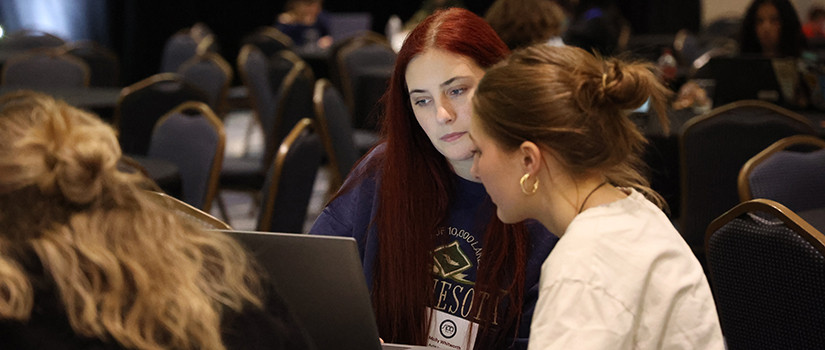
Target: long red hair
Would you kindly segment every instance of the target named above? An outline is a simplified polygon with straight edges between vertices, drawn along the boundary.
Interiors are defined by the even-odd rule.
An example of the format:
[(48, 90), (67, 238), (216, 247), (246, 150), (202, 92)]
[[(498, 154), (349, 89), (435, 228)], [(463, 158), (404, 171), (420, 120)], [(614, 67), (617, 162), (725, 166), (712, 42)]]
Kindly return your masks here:
[[(408, 64), (417, 55), (431, 48), (438, 48), (471, 58), (481, 67), (486, 69), (505, 58), (509, 53), (508, 48), (489, 25), (481, 18), (467, 10), (454, 8), (437, 12), (425, 19), (407, 37), (398, 55), (388, 89), (382, 99), (383, 104), (382, 137), (385, 148), (371, 164), (381, 173), (376, 216), (373, 221), (379, 236), (379, 250), (372, 293), (380, 334), (385, 341), (415, 344), (426, 344), (429, 316), (425, 308), (433, 300), (432, 251), (437, 244), (436, 233), (445, 222), (454, 186), (454, 173), (444, 156), (438, 152), (416, 120), (411, 107), (405, 76)], [(528, 251), (528, 234), (524, 224), (506, 225), (500, 222), (493, 211), (484, 234), (484, 252), (476, 275), (475, 296), (485, 292), (495, 300), (507, 294), (507, 311), (499, 316), (499, 325), (504, 331), (518, 325), (523, 300), (525, 267)], [(492, 307), (482, 308), (481, 337), (487, 340), (477, 342), (477, 348), (499, 348), (505, 332), (491, 332)], [(369, 176), (370, 170), (352, 175), (360, 177)], [(345, 186), (339, 193), (347, 192), (353, 186)], [(480, 302), (482, 298), (475, 298), (474, 307)], [(355, 185), (361, 181), (348, 181)]]

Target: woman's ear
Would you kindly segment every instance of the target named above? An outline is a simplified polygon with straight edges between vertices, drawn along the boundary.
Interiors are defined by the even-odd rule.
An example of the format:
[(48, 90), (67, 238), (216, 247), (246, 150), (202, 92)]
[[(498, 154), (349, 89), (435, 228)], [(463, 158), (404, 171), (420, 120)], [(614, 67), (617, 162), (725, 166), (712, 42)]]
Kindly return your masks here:
[(537, 173), (542, 156), (541, 151), (538, 146), (534, 143), (529, 141), (525, 141), (519, 146), (520, 160), (520, 164), (523, 169), (525, 173), (533, 174)]

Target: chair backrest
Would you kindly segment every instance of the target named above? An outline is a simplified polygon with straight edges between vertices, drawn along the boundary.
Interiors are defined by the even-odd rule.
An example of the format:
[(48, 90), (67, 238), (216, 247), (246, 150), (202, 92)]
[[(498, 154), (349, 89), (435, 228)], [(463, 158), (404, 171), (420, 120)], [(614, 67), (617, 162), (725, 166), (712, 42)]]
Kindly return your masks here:
[(796, 135), (779, 140), (747, 161), (740, 171), (738, 179), (739, 198), (742, 202), (755, 198), (767, 198), (778, 202), (797, 212), (818, 208), (825, 208), (825, 160), (825, 140), (815, 136), (807, 135)]
[(49, 47), (54, 48), (59, 47), (65, 44), (65, 40), (58, 36), (44, 31), (29, 29), (22, 29), (7, 34), (4, 39), (0, 42), (0, 46), (5, 50), (18, 50), (23, 51), (36, 48), (45, 48)]
[(393, 67), (397, 55), (386, 38), (380, 34), (372, 32), (367, 32), (347, 39), (334, 53), (335, 65), (335, 74), (341, 82), (337, 86), (342, 91), (351, 113), (355, 113), (356, 100), (358, 78), (362, 73), (378, 67)]
[(318, 135), (312, 132), (313, 124), (312, 119), (306, 118), (299, 121), (283, 141), (273, 162), (267, 173), (263, 191), (262, 202), (257, 227), (257, 231), (284, 232), (300, 233), (304, 231), (307, 211), (318, 169), (321, 163), (322, 149)]
[(183, 78), (194, 86), (204, 91), (208, 97), (209, 101), (209, 105), (216, 114), (221, 118), (226, 113), (227, 105), (227, 95), (233, 76), (231, 65), (218, 54), (213, 52), (207, 52), (196, 56), (186, 61), (179, 67), (178, 72)]
[(160, 72), (176, 72), (182, 63), (195, 56), (207, 52), (214, 48), (215, 39), (213, 35), (208, 33), (193, 33), (190, 28), (186, 28), (177, 32), (168, 38), (163, 48), (161, 57)]
[(184, 201), (195, 207), (206, 211), (210, 209), (212, 200), (217, 191), (220, 172), (222, 165), (226, 139), (224, 128), (222, 123), (208, 106), (201, 102), (190, 101), (182, 104), (163, 116), (157, 122), (152, 132), (148, 156), (167, 160), (176, 164), (180, 174), (182, 185), (182, 196)]
[(11, 57), (3, 64), (2, 75), (2, 85), (8, 85), (30, 87), (39, 87), (62, 88), (88, 86), (90, 77), (88, 65), (80, 59), (69, 54), (60, 48), (45, 48), (41, 49), (34, 49)]
[(276, 96), (278, 91), (279, 91), (284, 80), (297, 63), (304, 62), (297, 54), (289, 50), (282, 50), (269, 57), (269, 79), (271, 91), (273, 91)]
[(114, 114), (114, 123), (119, 133), (119, 139), (123, 152), (128, 154), (145, 155), (147, 152), (152, 131), (156, 123), (163, 115), (184, 102), (191, 101), (207, 102), (208, 98), (201, 90), (191, 85), (176, 73), (159, 73), (122, 89)]
[(270, 57), (278, 52), (282, 50), (290, 50), (294, 45), (292, 40), (285, 34), (273, 26), (263, 26), (258, 28), (253, 32), (245, 36), (242, 40), (243, 45), (249, 44), (253, 45), (263, 52), (266, 57)]
[(825, 349), (825, 249), (825, 236), (783, 205), (767, 199), (755, 199), (738, 205), (711, 223), (707, 230), (706, 243), (708, 265), (717, 309), (728, 349)]
[(165, 208), (174, 212), (177, 216), (194, 224), (204, 229), (213, 230), (231, 230), (230, 226), (224, 222), (207, 213), (192, 206), (178, 199), (161, 192), (151, 191), (145, 191), (149, 199)]
[(355, 144), (351, 118), (349, 114), (345, 103), (342, 97), (335, 87), (326, 79), (320, 79), (316, 82), (313, 97), (317, 130), (323, 141), (332, 172), (331, 191), (335, 190), (342, 185), (344, 179), (348, 174), (359, 157), (359, 152)]
[(263, 131), (265, 138), (264, 164), (269, 164), (278, 146), (297, 123), (301, 118), (314, 118), (313, 93), (315, 80), (312, 72), (308, 65), (303, 62), (298, 62), (286, 76), (277, 93), (276, 111), (273, 123), (262, 122)]
[(738, 203), (737, 182), (739, 171), (746, 161), (772, 143), (782, 138), (798, 134), (815, 134), (814, 128), (808, 120), (798, 114), (766, 102), (749, 100), (733, 103), (714, 109), (704, 115), (692, 118), (683, 126), (679, 136), (681, 183), (681, 210), (679, 230), (700, 260), (704, 262), (703, 241), (705, 230), (710, 221)]
[(88, 65), (90, 72), (90, 76), (89, 85), (95, 87), (116, 87), (120, 86), (120, 61), (117, 55), (111, 50), (93, 41), (84, 40), (82, 41), (76, 41), (66, 45), (66, 51), (70, 54), (81, 59)]
[(240, 51), (237, 60), (238, 70), (242, 81), (248, 92), (250, 104), (258, 123), (264, 128), (264, 121), (273, 119), (275, 115), (276, 103), (275, 93), (269, 80), (270, 68), (270, 61), (259, 48), (251, 44), (245, 44)]

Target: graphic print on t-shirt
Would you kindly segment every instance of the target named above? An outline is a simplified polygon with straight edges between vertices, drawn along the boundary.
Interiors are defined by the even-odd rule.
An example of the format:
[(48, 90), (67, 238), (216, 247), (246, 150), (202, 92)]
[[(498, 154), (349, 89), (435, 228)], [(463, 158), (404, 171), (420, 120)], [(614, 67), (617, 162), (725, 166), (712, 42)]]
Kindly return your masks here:
[(460, 248), (458, 241), (453, 241), (452, 243), (438, 248), (433, 252), (434, 264), (434, 274), (443, 278), (451, 278), (459, 282), (469, 284), (474, 282), (466, 280), (466, 274), (460, 273), (473, 267), (473, 263)]

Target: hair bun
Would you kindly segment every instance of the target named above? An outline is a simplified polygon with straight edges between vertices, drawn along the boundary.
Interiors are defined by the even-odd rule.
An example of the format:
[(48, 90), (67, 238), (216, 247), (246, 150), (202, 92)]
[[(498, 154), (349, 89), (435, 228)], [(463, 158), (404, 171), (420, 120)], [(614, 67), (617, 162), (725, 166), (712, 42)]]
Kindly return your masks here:
[(107, 176), (116, 170), (116, 166), (120, 153), (117, 141), (109, 127), (99, 122), (81, 119), (74, 119), (70, 123), (68, 119), (56, 118), (47, 122), (37, 135), (33, 135), (29, 141), (40, 145), (42, 152), (43, 170), (37, 182), (43, 194), (58, 192), (69, 201), (79, 204), (85, 204), (90, 202), (101, 194)]
[(623, 110), (635, 109), (642, 105), (649, 97), (649, 91), (650, 79), (655, 76), (651, 74), (651, 65), (643, 63), (632, 63), (626, 64), (617, 59), (613, 58), (605, 61), (606, 66), (605, 71), (601, 77), (600, 92), (598, 95), (602, 97), (601, 105), (613, 106)]

